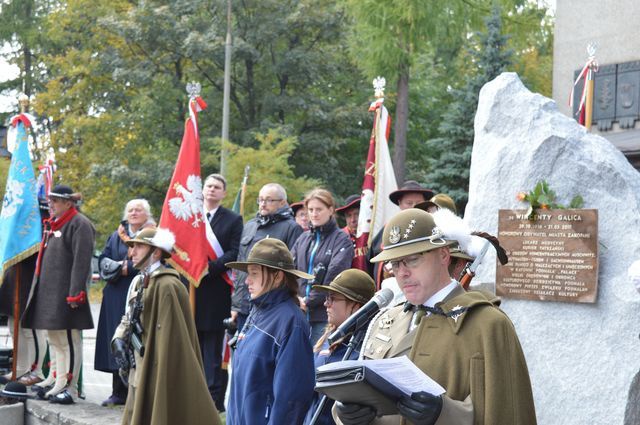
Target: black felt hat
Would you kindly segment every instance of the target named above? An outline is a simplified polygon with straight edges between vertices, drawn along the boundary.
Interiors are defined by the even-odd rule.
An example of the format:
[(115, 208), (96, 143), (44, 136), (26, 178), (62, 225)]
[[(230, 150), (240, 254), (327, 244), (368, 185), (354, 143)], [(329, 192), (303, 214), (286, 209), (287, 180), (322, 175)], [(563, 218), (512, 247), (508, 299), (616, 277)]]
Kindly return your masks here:
[(25, 385), (21, 383), (16, 381), (8, 382), (5, 387), (0, 391), (0, 395), (5, 397), (9, 397), (19, 399), (24, 399), (31, 398), (31, 395), (27, 391), (27, 389)]
[(48, 195), (50, 197), (73, 200), (73, 193), (74, 193), (70, 186), (64, 185), (55, 185), (50, 191)]
[(407, 193), (419, 193), (423, 194), (425, 200), (429, 200), (434, 196), (434, 192), (430, 189), (426, 188), (422, 186), (417, 182), (413, 180), (408, 180), (403, 184), (401, 188), (389, 194), (389, 198), (394, 204), (399, 205), (399, 201), (402, 196)]
[(354, 194), (347, 197), (344, 205), (336, 209), (335, 211), (339, 213), (343, 213), (347, 210), (353, 208), (359, 208), (360, 206), (361, 196), (356, 194)]

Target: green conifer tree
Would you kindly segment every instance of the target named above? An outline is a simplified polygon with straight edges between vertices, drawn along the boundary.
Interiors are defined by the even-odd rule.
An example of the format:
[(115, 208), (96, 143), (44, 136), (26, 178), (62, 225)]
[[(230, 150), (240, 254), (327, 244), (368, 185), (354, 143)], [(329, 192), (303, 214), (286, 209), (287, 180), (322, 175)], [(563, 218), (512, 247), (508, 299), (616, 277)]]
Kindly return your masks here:
[(460, 212), (464, 211), (468, 198), (469, 172), (474, 134), (474, 119), (477, 107), (479, 92), (483, 85), (505, 71), (511, 63), (512, 51), (506, 48), (508, 37), (502, 34), (502, 23), (499, 6), (494, 6), (491, 14), (486, 20), (486, 32), (477, 35), (477, 42), (469, 53), (470, 65), (475, 71), (467, 77), (463, 87), (451, 90), (453, 101), (443, 115), (443, 119), (439, 126), (440, 137), (428, 141), (428, 147), (434, 153), (431, 157), (429, 170), (421, 180), (425, 182), (437, 192), (446, 193), (454, 199)]

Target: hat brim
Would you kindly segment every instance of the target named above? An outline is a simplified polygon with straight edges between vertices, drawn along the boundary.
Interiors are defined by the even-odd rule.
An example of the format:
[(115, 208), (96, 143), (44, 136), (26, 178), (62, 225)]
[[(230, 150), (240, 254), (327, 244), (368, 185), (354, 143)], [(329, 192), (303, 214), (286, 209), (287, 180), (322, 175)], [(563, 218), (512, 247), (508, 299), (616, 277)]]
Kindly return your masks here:
[(455, 241), (441, 239), (445, 243), (439, 243), (435, 244), (428, 241), (422, 241), (399, 246), (395, 247), (393, 246), (386, 248), (384, 248), (382, 252), (370, 260), (370, 262), (375, 263), (389, 261), (420, 253), (428, 252), (435, 249), (443, 247), (448, 247), (456, 243)]
[(225, 267), (229, 268), (247, 272), (248, 266), (251, 265), (258, 265), (282, 271), (286, 274), (294, 276), (298, 278), (307, 279), (312, 279), (316, 276), (294, 269), (287, 269), (280, 267), (275, 266), (271, 264), (264, 262), (255, 261), (237, 262), (233, 262), (225, 263)]
[(428, 212), (428, 210), (430, 207), (434, 207), (439, 208), (439, 206), (435, 203), (431, 201), (424, 201), (416, 204), (415, 204), (413, 208), (421, 209), (422, 210)]
[(361, 198), (359, 198), (335, 210), (337, 213), (341, 213), (349, 209), (355, 208), (359, 208), (360, 206)]
[(125, 242), (125, 243), (128, 247), (132, 247), (136, 243), (146, 245), (151, 247), (156, 248), (161, 251), (162, 257), (162, 258), (167, 259), (169, 258), (173, 255), (165, 250), (145, 241), (139, 240), (131, 239)]
[(4, 389), (0, 391), (0, 396), (17, 399), (30, 399), (34, 397), (30, 394), (26, 393), (19, 392), (21, 393), (16, 392), (6, 391)]
[(389, 198), (394, 204), (399, 205), (399, 200), (404, 194), (409, 193), (422, 193), (426, 201), (427, 200), (434, 196), (434, 192), (429, 189), (423, 189), (413, 188), (411, 189), (400, 189), (393, 192), (389, 194)]
[(342, 295), (351, 301), (362, 304), (364, 304), (369, 300), (365, 300), (362, 296), (342, 290), (340, 288), (332, 287), (328, 285), (312, 285), (312, 289), (325, 292), (337, 293)]
[(463, 259), (468, 261), (472, 261), (476, 259), (475, 258), (470, 256), (462, 251), (458, 250), (454, 251), (453, 250), (450, 254), (451, 257)]

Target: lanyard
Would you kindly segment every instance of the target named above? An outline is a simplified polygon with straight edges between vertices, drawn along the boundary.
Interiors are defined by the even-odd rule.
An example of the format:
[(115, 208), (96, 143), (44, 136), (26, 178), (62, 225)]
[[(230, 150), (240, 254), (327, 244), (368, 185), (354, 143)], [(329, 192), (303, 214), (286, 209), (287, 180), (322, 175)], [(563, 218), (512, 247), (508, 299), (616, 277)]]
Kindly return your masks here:
[[(313, 264), (320, 242), (321, 235), (320, 232), (317, 232), (315, 242), (312, 248), (310, 255), (308, 267), (308, 273), (313, 275), (313, 270), (314, 266)], [(312, 284), (312, 280), (308, 280), (306, 288), (306, 300), (308, 301), (310, 294)], [(307, 306), (307, 319), (310, 320), (310, 310)]]

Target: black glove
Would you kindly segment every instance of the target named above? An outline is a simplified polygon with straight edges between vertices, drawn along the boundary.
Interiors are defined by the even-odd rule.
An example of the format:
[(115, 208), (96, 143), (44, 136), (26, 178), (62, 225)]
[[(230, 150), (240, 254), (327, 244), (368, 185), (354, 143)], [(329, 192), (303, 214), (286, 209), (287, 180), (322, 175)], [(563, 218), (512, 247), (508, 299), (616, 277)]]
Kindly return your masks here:
[(412, 393), (410, 398), (405, 396), (397, 403), (397, 407), (401, 415), (417, 425), (433, 425), (439, 417), (442, 407), (443, 402), (441, 396), (435, 396), (426, 392), (422, 391)]
[(373, 407), (365, 405), (350, 403), (343, 404), (337, 400), (335, 404), (337, 414), (341, 421), (345, 425), (367, 425), (373, 421), (376, 416), (376, 412)]
[(127, 350), (127, 344), (123, 339), (119, 338), (115, 338), (111, 343), (111, 350), (115, 361), (119, 368), (128, 371), (130, 367), (128, 355)]

